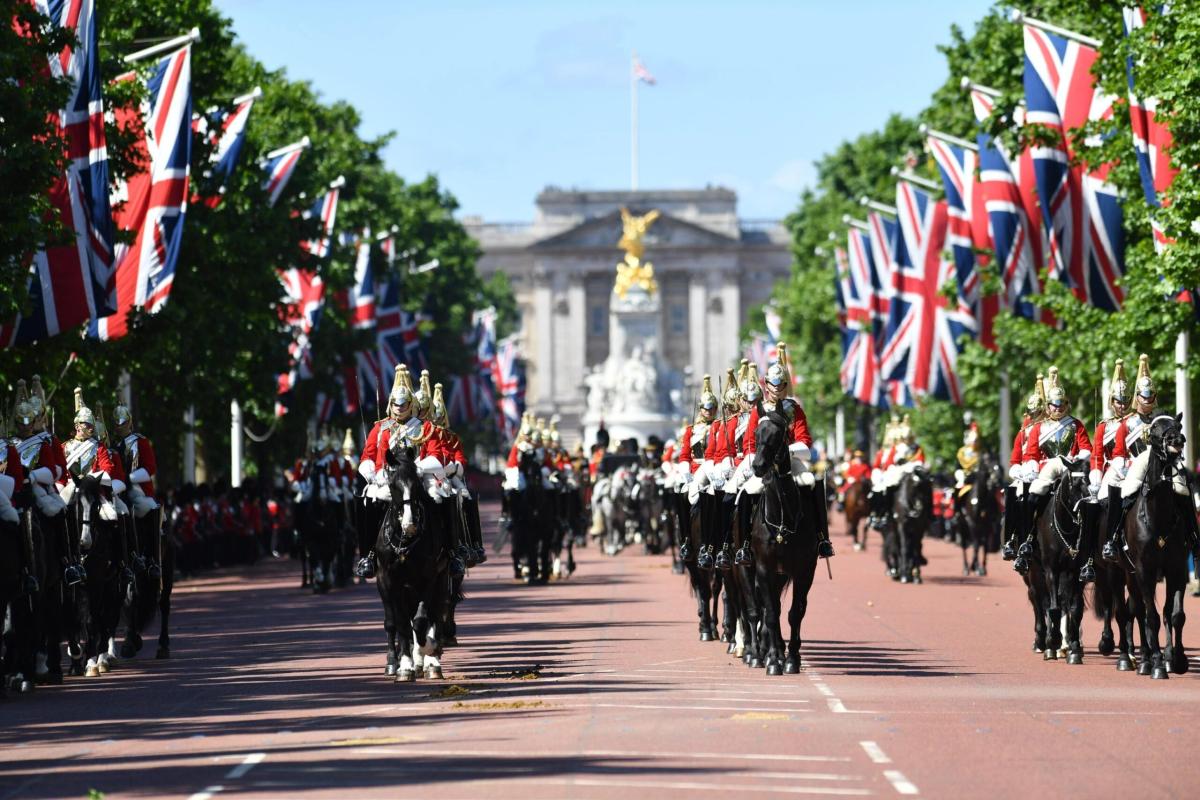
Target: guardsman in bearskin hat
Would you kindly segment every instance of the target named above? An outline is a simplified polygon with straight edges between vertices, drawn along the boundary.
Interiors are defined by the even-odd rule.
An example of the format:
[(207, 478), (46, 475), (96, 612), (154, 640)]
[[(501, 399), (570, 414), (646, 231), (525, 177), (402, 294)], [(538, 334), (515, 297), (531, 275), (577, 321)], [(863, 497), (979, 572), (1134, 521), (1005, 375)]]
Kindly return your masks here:
[[(709, 522), (706, 518), (706, 504), (701, 504), (701, 493), (710, 478), (703, 466), (709, 430), (717, 415), (719, 400), (712, 387), (711, 376), (706, 374), (703, 379), (694, 421), (686, 427), (680, 439), (677, 473), (680, 477), (680, 490), (686, 490), (690, 514), (700, 516), (703, 543), (705, 526)], [(690, 561), (699, 555), (691, 553), (686, 523), (681, 534), (680, 559)]]
[[(1072, 462), (1091, 460), (1091, 444), (1084, 424), (1069, 414), (1070, 401), (1064, 387), (1060, 384), (1058, 370), (1052, 366), (1048, 371), (1048, 384), (1046, 388), (1047, 408), (1045, 419), (1032, 425), (1026, 437), (1023, 455), (1023, 480), (1030, 483), (1029, 489), (1034, 506), (1030, 524), (1048, 503), (1051, 488)], [(1032, 553), (1032, 532), (1030, 531), (1020, 546), (1013, 568), (1023, 574), (1028, 568), (1028, 558)]]
[(161, 575), (159, 538), (161, 530), (161, 508), (155, 497), (155, 479), (157, 467), (154, 449), (149, 439), (133, 429), (133, 418), (130, 410), (124, 403), (118, 403), (113, 410), (113, 437), (110, 442), (112, 448), (129, 480), (127, 493), (132, 507), (136, 540), (134, 563), (143, 562), (149, 576), (157, 580)]
[(818, 539), (818, 556), (831, 557), (835, 554), (828, 532), (826, 497), (823, 478), (818, 484), (811, 469), (811, 452), (812, 438), (803, 409), (791, 396), (792, 376), (786, 343), (778, 342), (778, 360), (769, 366), (765, 378), (765, 396), (762, 402), (763, 409), (768, 413), (775, 412), (781, 414), (787, 423), (787, 438), (792, 464), (792, 475), (804, 495), (808, 496)]
[(1025, 480), (1024, 455), (1025, 443), (1034, 424), (1045, 418), (1046, 400), (1043, 374), (1038, 373), (1034, 388), (1027, 399), (1025, 412), (1021, 426), (1014, 438), (1008, 474), (1011, 482), (1005, 490), (1002, 557), (1005, 561), (1013, 561), (1017, 556), (1016, 539), (1028, 530), (1030, 522), (1026, 506), (1027, 484)]

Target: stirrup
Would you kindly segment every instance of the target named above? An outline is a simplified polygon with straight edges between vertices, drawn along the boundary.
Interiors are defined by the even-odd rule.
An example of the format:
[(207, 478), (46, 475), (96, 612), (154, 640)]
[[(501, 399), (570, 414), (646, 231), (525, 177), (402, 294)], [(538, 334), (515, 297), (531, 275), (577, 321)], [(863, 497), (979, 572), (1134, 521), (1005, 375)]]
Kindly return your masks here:
[(22, 578), (22, 588), (23, 594), (32, 596), (37, 594), (41, 588), (36, 576), (26, 573)]
[(691, 548), (689, 542), (685, 541), (680, 544), (679, 551), (679, 557), (681, 561), (691, 561)]
[(820, 539), (818, 545), (818, 556), (822, 558), (829, 558), (835, 555), (834, 549), (831, 541), (827, 539)]
[(153, 560), (149, 560), (147, 563), (146, 569), (148, 577), (153, 580), (158, 580), (161, 576), (162, 573), (161, 568), (157, 561)]
[(1022, 575), (1026, 575), (1029, 571), (1030, 566), (1025, 556), (1018, 554), (1013, 563), (1013, 570)]
[(711, 570), (713, 567), (713, 557), (711, 551), (708, 547), (702, 547), (696, 561), (698, 568), (705, 570)]
[(752, 566), (753, 560), (752, 551), (748, 544), (743, 544), (736, 552), (734, 558), (734, 564), (737, 566)]
[(726, 545), (716, 554), (715, 564), (716, 568), (722, 571), (729, 571), (732, 566), (728, 545)]
[(485, 548), (481, 545), (473, 548), (473, 554), (476, 564), (482, 564), (487, 562), (487, 556)]
[(453, 555), (449, 560), (449, 565), (448, 567), (450, 576), (453, 578), (465, 576), (466, 568), (464, 563), (457, 555)]
[(358, 577), (366, 579), (374, 578), (375, 574), (374, 560), (369, 556), (359, 559), (354, 569), (354, 574)]
[(1017, 553), (1012, 543), (1012, 539), (1010, 538), (1004, 542), (1001, 552), (1002, 560), (1007, 561), (1013, 561), (1016, 557)]
[(71, 586), (77, 585), (83, 582), (86, 578), (86, 572), (80, 564), (69, 564), (64, 569), (63, 578), (66, 585)]
[(1083, 584), (1093, 583), (1096, 579), (1096, 572), (1091, 558), (1089, 559), (1081, 569), (1080, 574), (1080, 579)]
[(1033, 552), (1033, 547), (1031, 541), (1027, 540), (1022, 542), (1017, 551), (1018, 558), (1023, 558), (1027, 559)]
[(1118, 560), (1118, 553), (1114, 539), (1110, 539), (1106, 541), (1102, 548), (1102, 558), (1107, 561), (1112, 561), (1114, 562)]

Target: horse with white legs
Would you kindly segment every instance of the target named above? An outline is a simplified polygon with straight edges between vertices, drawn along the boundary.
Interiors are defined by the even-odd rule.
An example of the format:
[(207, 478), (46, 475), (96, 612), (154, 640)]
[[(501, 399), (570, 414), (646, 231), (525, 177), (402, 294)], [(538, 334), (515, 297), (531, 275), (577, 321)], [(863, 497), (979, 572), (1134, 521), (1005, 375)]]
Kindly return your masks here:
[(386, 456), (391, 499), (375, 543), (377, 586), (384, 609), (384, 623), (388, 638), (386, 675), (395, 675), (397, 681), (413, 681), (420, 672), (425, 678), (441, 679), (442, 636), (445, 632), (451, 597), (449, 554), (444, 548), (442, 532), (436, 529), (441, 516), (420, 479), (412, 447), (390, 448)]

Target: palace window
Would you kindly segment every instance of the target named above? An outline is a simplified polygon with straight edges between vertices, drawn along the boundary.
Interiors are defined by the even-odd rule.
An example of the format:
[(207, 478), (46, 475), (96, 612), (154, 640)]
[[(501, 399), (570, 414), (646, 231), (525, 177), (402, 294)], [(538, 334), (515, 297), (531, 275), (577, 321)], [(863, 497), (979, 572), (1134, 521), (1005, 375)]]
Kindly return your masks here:
[(685, 334), (687, 331), (687, 306), (682, 303), (674, 303), (669, 306), (669, 326), (671, 334)]
[(590, 307), (590, 318), (589, 322), (590, 330), (590, 334), (594, 336), (602, 336), (606, 334), (607, 310), (603, 305), (595, 305)]

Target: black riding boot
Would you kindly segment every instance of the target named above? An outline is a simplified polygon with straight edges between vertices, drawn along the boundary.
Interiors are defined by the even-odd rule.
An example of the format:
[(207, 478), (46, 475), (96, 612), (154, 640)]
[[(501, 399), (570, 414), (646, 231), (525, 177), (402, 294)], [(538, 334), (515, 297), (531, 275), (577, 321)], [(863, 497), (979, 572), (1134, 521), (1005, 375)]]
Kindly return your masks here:
[(1020, 515), (1019, 505), (1020, 501), (1016, 492), (1016, 487), (1010, 486), (1006, 487), (1004, 493), (1005, 511), (1003, 519), (1003, 536), (1004, 540), (1001, 553), (1003, 561), (1012, 561), (1016, 556), (1014, 541), (1016, 537), (1017, 522)]
[(833, 545), (829, 538), (827, 512), (822, 483), (810, 488), (807, 492), (811, 506), (811, 513), (818, 541), (817, 546), (818, 557), (829, 558), (835, 555)]
[(752, 565), (753, 561), (751, 542), (751, 511), (754, 501), (752, 495), (742, 494), (737, 503), (735, 517), (740, 545), (734, 556), (734, 565), (748, 567)]
[(1018, 549), (1017, 557), (1014, 561), (1014, 570), (1023, 575), (1029, 571), (1029, 558), (1034, 554), (1033, 537), (1033, 528), (1036, 520), (1047, 506), (1051, 498), (1049, 492), (1043, 495), (1032, 495), (1027, 492), (1022, 517), (1022, 532), (1026, 534)]
[(679, 557), (682, 562), (691, 562), (693, 557), (690, 539), (694, 519), (699, 513), (700, 501), (694, 506), (688, 502), (686, 493), (680, 493), (679, 500), (683, 512), (680, 519), (680, 536)]
[(1079, 554), (1085, 560), (1080, 572), (1080, 579), (1083, 584), (1093, 583), (1097, 579), (1094, 564), (1095, 547), (1099, 537), (1098, 524), (1100, 505), (1097, 501), (1089, 499), (1080, 505), (1081, 515), (1081, 529), (1079, 541)]
[(1102, 558), (1108, 561), (1117, 561), (1118, 557), (1117, 543), (1121, 524), (1123, 520), (1121, 490), (1119, 485), (1109, 485), (1107, 505), (1108, 509), (1107, 526), (1105, 540), (1102, 550)]
[(483, 543), (478, 505), (478, 501), (473, 497), (464, 501), (464, 509), (472, 553), (472, 559), (476, 565), (485, 563), (487, 559), (486, 550)]
[(718, 500), (720, 513), (719, 518), (719, 537), (720, 545), (716, 554), (715, 563), (716, 568), (723, 571), (729, 571), (732, 566), (732, 550), (733, 528), (736, 510), (733, 495), (725, 494), (718, 496)]
[(697, 558), (697, 566), (704, 570), (711, 570), (714, 566), (712, 541), (714, 537), (714, 527), (719, 524), (717, 518), (718, 514), (715, 505), (717, 498), (702, 491), (699, 500), (701, 515), (701, 546)]

